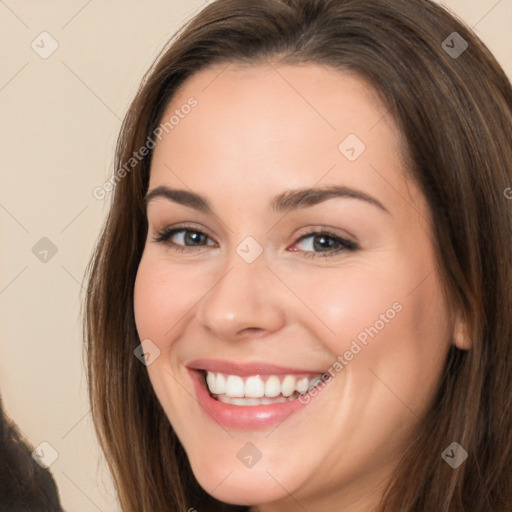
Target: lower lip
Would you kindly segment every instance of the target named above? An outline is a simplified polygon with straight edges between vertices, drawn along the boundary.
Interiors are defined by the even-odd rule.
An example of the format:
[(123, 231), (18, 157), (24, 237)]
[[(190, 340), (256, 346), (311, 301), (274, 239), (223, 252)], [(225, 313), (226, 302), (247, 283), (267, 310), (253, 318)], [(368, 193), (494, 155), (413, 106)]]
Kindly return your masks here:
[(281, 423), (289, 416), (298, 411), (302, 410), (307, 404), (303, 403), (297, 399), (289, 401), (266, 405), (246, 406), (238, 406), (224, 403), (212, 398), (206, 386), (202, 372), (195, 370), (189, 370), (194, 382), (197, 397), (199, 403), (209, 418), (224, 427), (247, 430), (262, 429)]

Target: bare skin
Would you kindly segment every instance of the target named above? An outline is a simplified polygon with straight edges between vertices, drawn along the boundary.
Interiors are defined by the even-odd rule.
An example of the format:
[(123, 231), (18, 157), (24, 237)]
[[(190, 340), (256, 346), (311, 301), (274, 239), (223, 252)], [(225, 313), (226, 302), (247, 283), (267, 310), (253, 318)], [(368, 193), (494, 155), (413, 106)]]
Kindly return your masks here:
[[(187, 453), (197, 480), (208, 493), (225, 502), (257, 506), (260, 512), (324, 511), (369, 512), (375, 507), (415, 425), (420, 422), (439, 383), (445, 359), (457, 326), (444, 296), (431, 239), (428, 205), (408, 174), (400, 155), (400, 134), (373, 90), (358, 77), (312, 64), (303, 66), (265, 65), (243, 67), (234, 64), (212, 67), (191, 77), (170, 104), (165, 119), (193, 95), (198, 105), (158, 142), (153, 157), (149, 190), (162, 186), (198, 193), (209, 201), (213, 212), (204, 212), (159, 196), (148, 203), (148, 235), (135, 286), (135, 317), (140, 340), (149, 338), (162, 352), (147, 369), (156, 394)], [(326, 371), (341, 357), (345, 364), (309, 404), (278, 425), (263, 429), (227, 429), (210, 418), (200, 406), (186, 365), (196, 358), (226, 359), (236, 362), (260, 361), (287, 367)], [(291, 211), (278, 213), (271, 208), (272, 199), (288, 190), (339, 185), (362, 191), (383, 206), (353, 197), (335, 197)], [(251, 264), (246, 262), (235, 249), (250, 235), (263, 251)], [(249, 442), (256, 446), (262, 458), (250, 468), (241, 463), (236, 454)], [(154, 242), (160, 230), (185, 223), (190, 231), (177, 233), (165, 242)], [(325, 231), (356, 244), (356, 250), (344, 249), (337, 240), (317, 234)], [(356, 138), (339, 148), (349, 134), (355, 134), (366, 147), (362, 154)], [(372, 325), (379, 333), (359, 341)], [(354, 339), (361, 349), (355, 354)]]

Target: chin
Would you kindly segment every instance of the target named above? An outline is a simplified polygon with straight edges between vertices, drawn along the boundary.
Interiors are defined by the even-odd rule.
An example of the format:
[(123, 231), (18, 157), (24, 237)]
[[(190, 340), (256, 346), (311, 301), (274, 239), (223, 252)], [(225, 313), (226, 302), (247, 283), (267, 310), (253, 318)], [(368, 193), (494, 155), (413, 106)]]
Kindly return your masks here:
[(280, 500), (286, 498), (288, 495), (264, 469), (255, 470), (255, 468), (241, 469), (233, 469), (232, 465), (228, 464), (219, 464), (210, 470), (205, 470), (205, 468), (196, 468), (192, 467), (195, 477), (202, 488), (216, 499), (222, 502), (235, 505), (244, 505), (248, 506), (262, 504)]

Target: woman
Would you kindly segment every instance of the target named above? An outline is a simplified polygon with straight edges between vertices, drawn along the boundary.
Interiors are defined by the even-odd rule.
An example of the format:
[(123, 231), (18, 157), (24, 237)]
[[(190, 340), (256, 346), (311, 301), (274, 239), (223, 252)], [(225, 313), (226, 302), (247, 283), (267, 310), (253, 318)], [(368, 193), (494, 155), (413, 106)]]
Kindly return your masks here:
[(85, 326), (91, 403), (97, 432), (113, 473), (123, 511), (248, 510), (252, 511), (506, 511), (512, 509), (512, 321), (512, 209), (506, 193), (512, 182), (512, 90), (509, 80), (480, 39), (441, 7), (427, 0), (220, 0), (209, 5), (183, 28), (149, 71), (126, 116), (118, 143), (111, 209), (90, 267)]

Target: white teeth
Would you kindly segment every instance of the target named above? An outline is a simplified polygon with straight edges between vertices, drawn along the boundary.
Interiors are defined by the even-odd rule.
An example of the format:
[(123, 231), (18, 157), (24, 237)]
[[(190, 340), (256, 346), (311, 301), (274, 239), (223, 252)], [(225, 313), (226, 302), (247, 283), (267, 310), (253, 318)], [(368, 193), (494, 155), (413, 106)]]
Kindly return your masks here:
[(213, 394), (226, 394), (226, 379), (224, 375), (219, 373), (220, 374), (211, 373), (213, 372), (208, 372), (206, 378), (208, 387)]
[(247, 379), (245, 386), (245, 390), (244, 388), (245, 397), (255, 398), (259, 398), (264, 396), (265, 392), (265, 385), (261, 379), (257, 376), (252, 376)]
[(226, 387), (225, 394), (229, 397), (244, 397), (244, 383), (242, 378), (238, 376), (233, 375), (229, 375), (226, 381)]
[(297, 381), (296, 386), (296, 390), (300, 393), (305, 393), (308, 389), (309, 385), (309, 381), (306, 376), (305, 378), (301, 379), (302, 380)]
[(206, 371), (206, 380), (207, 386), (212, 394), (217, 396), (218, 400), (236, 405), (259, 405), (267, 403), (273, 403), (290, 400), (297, 398), (297, 394), (304, 393), (313, 387), (321, 381), (321, 376), (317, 376), (310, 380), (306, 377), (298, 379), (293, 375), (287, 375), (281, 380), (278, 376), (274, 375), (268, 376), (265, 381), (258, 375), (246, 377), (245, 379), (237, 375), (229, 375)]
[(281, 396), (274, 399), (264, 398), (260, 399), (252, 398), (231, 398), (224, 395), (220, 395), (217, 399), (222, 402), (233, 405), (244, 406), (252, 406), (265, 405), (290, 401), (292, 397), (288, 398)]
[(226, 379), (224, 375), (220, 373), (219, 372), (216, 376), (216, 389), (215, 393), (218, 394), (225, 394), (226, 392)]
[(284, 379), (281, 387), (282, 389), (282, 394), (287, 397), (291, 395), (292, 395), (295, 390), (295, 385), (296, 381), (295, 377), (291, 376), (292, 375), (287, 375)]
[(281, 384), (279, 378), (276, 376), (270, 376), (267, 380), (265, 384), (265, 396), (268, 397), (276, 397), (280, 395), (281, 393)]
[(216, 385), (216, 375), (213, 373), (208, 372), (206, 378), (207, 384), (212, 393), (218, 394), (216, 393), (218, 393)]

